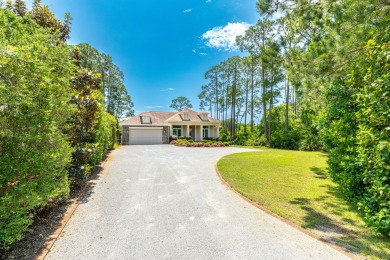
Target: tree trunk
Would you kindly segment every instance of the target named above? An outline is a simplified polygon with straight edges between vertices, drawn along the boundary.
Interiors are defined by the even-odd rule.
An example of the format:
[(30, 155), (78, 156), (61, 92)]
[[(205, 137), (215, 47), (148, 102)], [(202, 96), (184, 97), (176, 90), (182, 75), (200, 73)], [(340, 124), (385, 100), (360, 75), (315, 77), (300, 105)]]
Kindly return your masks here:
[(247, 120), (248, 104), (248, 91), (249, 93), (248, 87), (249, 83), (248, 85), (248, 80), (246, 80), (246, 97), (245, 101), (244, 122), (244, 133), (248, 132), (247, 131)]
[(251, 115), (251, 125), (250, 129), (252, 133), (253, 132), (254, 120), (254, 70), (255, 69), (251, 68), (251, 113), (250, 111)]
[(285, 121), (285, 127), (286, 131), (288, 131), (289, 125), (289, 99), (290, 93), (288, 77), (286, 76), (285, 82), (286, 88), (286, 104)]
[[(268, 122), (269, 120), (268, 134), (268, 138), (269, 142), (271, 139), (272, 123), (272, 115), (273, 99), (273, 85), (271, 85), (270, 95), (271, 93), (270, 99), (270, 103), (269, 107), (270, 107), (269, 111), (269, 115)], [(270, 81), (273, 82), (273, 80)]]
[(215, 86), (216, 100), (215, 105), (216, 103), (216, 117), (217, 121), (219, 119), (218, 110), (218, 101), (219, 103), (218, 96), (218, 75), (216, 70), (215, 75), (215, 83), (216, 81)]
[(263, 64), (261, 69), (262, 77), (262, 99), (263, 115), (264, 133), (264, 134), (267, 139), (267, 141), (269, 141), (268, 137), (267, 128), (267, 123), (266, 98), (266, 88), (264, 84), (265, 78), (265, 70)]

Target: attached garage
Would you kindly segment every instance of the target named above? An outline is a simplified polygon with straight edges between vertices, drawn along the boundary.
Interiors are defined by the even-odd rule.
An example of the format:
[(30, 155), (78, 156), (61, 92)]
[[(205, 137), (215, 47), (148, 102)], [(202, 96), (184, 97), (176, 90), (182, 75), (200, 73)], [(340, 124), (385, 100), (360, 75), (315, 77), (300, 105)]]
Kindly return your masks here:
[(129, 127), (129, 144), (132, 145), (147, 145), (162, 144), (163, 142), (162, 137), (163, 139), (163, 127)]

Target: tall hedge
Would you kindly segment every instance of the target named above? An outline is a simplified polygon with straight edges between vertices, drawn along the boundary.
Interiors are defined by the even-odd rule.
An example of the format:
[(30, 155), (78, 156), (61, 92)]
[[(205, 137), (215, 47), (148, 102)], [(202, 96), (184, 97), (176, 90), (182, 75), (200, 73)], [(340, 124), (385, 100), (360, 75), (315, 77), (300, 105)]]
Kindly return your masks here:
[(69, 48), (64, 44), (58, 43), (58, 36), (39, 26), (27, 15), (22, 18), (7, 10), (0, 9), (0, 161), (0, 248), (6, 248), (13, 242), (21, 238), (23, 233), (31, 223), (32, 212), (34, 208), (46, 205), (49, 201), (67, 196), (69, 189), (68, 183), (67, 168), (72, 150), (63, 132), (67, 127), (67, 121), (74, 110), (69, 104), (71, 93), (69, 78), (74, 69), (72, 62), (69, 58)]
[(101, 76), (86, 69), (81, 68), (80, 63), (82, 57), (78, 47), (74, 47), (73, 54), (76, 63), (79, 67), (75, 72), (71, 80), (72, 84), (73, 94), (71, 101), (76, 107), (76, 111), (72, 116), (71, 123), (72, 127), (70, 128), (68, 133), (72, 147), (74, 147), (74, 151), (72, 154), (72, 161), (69, 170), (69, 174), (72, 184), (78, 186), (83, 185), (83, 183), (90, 175), (94, 166), (101, 161), (106, 152), (114, 146), (116, 139), (113, 133), (117, 131), (117, 122), (114, 116), (109, 114), (104, 111), (104, 97), (101, 91)]
[(388, 43), (381, 44), (373, 40), (369, 40), (361, 58), (349, 75), (333, 84), (327, 91), (326, 97), (328, 104), (325, 119), (325, 130), (323, 134), (326, 148), (329, 152), (329, 164), (330, 172), (335, 180), (340, 183), (347, 197), (357, 202), (359, 206), (364, 212), (366, 222), (375, 229), (385, 235), (390, 236), (390, 71), (389, 59), (390, 55), (390, 47)]
[(71, 48), (61, 40), (61, 30), (37, 23), (33, 13), (25, 12), (20, 16), (11, 11), (0, 8), (0, 249), (6, 249), (14, 242), (21, 239), (31, 224), (36, 209), (54, 201), (68, 197), (71, 183), (83, 184), (93, 168), (116, 143), (117, 122), (115, 117), (104, 112), (104, 97), (100, 90), (101, 76), (80, 68), (78, 48)]

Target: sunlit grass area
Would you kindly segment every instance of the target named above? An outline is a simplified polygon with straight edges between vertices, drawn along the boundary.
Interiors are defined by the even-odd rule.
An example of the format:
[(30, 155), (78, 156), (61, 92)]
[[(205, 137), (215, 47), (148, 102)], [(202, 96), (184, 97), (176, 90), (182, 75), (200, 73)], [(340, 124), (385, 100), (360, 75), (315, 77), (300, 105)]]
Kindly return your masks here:
[(230, 155), (223, 158), (218, 162), (218, 169), (225, 180), (230, 184), (232, 188), (251, 200), (284, 218), (320, 236), (324, 239), (355, 253), (367, 256), (373, 259), (390, 259), (390, 239), (374, 233), (366, 227), (363, 220), (354, 204), (344, 200), (338, 190), (337, 186), (329, 177), (326, 166), (327, 154), (318, 152), (307, 152), (261, 148), (259, 152), (242, 153)]

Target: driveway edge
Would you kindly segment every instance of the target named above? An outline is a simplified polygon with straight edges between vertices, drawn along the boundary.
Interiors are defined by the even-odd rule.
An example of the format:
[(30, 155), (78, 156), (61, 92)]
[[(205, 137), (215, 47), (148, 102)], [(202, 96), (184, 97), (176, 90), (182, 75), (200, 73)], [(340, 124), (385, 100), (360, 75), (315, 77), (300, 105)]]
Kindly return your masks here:
[[(66, 211), (58, 227), (51, 235), (47, 237), (45, 242), (36, 255), (33, 259), (40, 260), (44, 260), (57, 240), (59, 238), (67, 224), (73, 215), (80, 204), (80, 202), (87, 193), (89, 186), (88, 184), (97, 177), (101, 171), (97, 171), (99, 166), (103, 171), (105, 165), (109, 160), (109, 156), (112, 151), (111, 149), (106, 155), (104, 159), (100, 164), (96, 165), (94, 171), (91, 175), (89, 179), (79, 193), (74, 199), (70, 200), (71, 204)], [(120, 148), (120, 146), (115, 149), (115, 150)]]
[[(259, 209), (267, 214), (272, 216), (278, 219), (292, 227), (319, 241), (331, 247), (341, 253), (353, 259), (359, 260), (366, 259), (365, 257), (358, 255), (352, 253), (343, 248), (336, 245), (328, 241), (323, 239), (319, 236), (303, 228), (289, 220), (282, 217), (262, 206), (251, 200), (231, 187), (229, 183), (223, 178), (218, 168), (218, 162), (223, 158), (231, 154), (229, 154), (221, 157), (214, 163), (214, 168), (217, 175), (222, 184), (234, 193), (247, 202), (253, 206)], [(234, 154), (236, 153), (231, 153)]]

